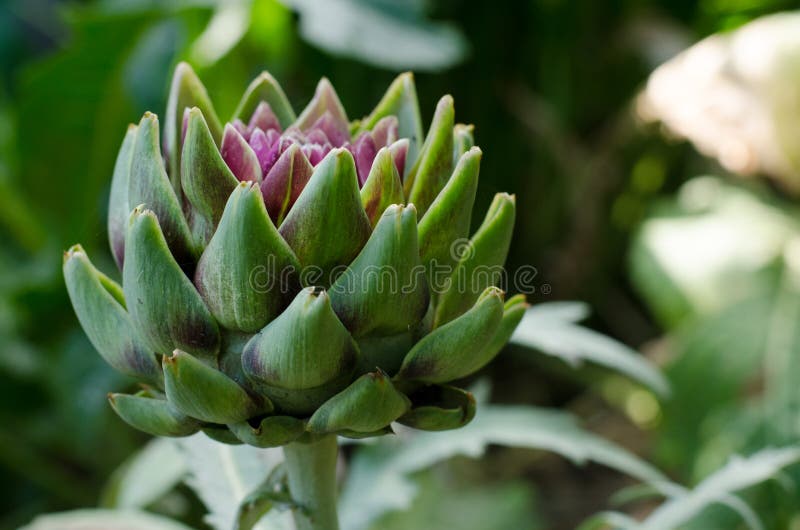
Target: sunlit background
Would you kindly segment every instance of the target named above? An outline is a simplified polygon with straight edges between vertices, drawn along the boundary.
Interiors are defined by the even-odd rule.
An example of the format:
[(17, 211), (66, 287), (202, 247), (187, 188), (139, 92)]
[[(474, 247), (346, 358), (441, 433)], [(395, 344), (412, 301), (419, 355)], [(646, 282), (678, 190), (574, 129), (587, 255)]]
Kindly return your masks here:
[[(593, 364), (572, 365), (513, 346), (475, 378), (497, 403), (545, 406), (572, 412), (586, 428), (649, 460), (676, 482), (692, 488), (735, 456), (800, 442), (800, 63), (800, 13), (785, 12), (794, 2), (776, 0), (510, 1), (340, 0), (116, 1), (7, 0), (0, 8), (0, 528), (16, 528), (41, 513), (84, 507), (139, 505), (204, 529), (202, 502), (184, 485), (151, 496), (120, 495), (120, 466), (148, 440), (115, 417), (106, 402), (105, 390), (132, 388), (131, 382), (112, 372), (93, 351), (70, 307), (60, 274), (62, 251), (79, 240), (104, 272), (116, 272), (107, 245), (104, 221), (112, 165), (127, 124), (147, 110), (163, 113), (172, 69), (179, 60), (190, 61), (206, 85), (220, 115), (230, 116), (248, 82), (266, 68), (280, 81), (296, 109), (305, 105), (321, 75), (329, 77), (353, 119), (369, 113), (397, 72), (413, 70), (426, 124), (441, 93), (454, 94), (457, 121), (474, 124), (484, 154), (476, 212), (484, 211), (495, 191), (517, 194), (518, 216), (508, 269), (536, 266), (534, 303), (582, 299), (592, 310), (587, 325), (636, 349), (662, 368), (672, 389), (668, 398)], [(580, 466), (544, 452), (493, 447), (479, 460), (459, 456), (412, 475), (418, 489), (409, 512), (389, 511), (372, 523), (372, 529), (572, 529), (596, 513), (610, 508), (642, 519), (660, 502), (620, 473), (596, 464)], [(718, 505), (702, 509), (686, 528), (701, 530), (752, 528), (783, 530), (800, 528), (800, 469), (765, 472), (764, 482), (743, 491), (744, 508)]]

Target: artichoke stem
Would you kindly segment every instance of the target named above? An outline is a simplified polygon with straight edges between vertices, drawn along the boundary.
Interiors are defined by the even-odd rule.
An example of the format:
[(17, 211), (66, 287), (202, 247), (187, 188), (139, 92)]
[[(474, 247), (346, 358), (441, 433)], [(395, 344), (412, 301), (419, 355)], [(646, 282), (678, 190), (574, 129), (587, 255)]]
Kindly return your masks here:
[(339, 530), (336, 504), (337, 498), (336, 471), (338, 448), (336, 435), (324, 435), (311, 441), (295, 442), (284, 446), (285, 461), (287, 466), (289, 487), (292, 499), (306, 510), (294, 510), (294, 514), (297, 530)]

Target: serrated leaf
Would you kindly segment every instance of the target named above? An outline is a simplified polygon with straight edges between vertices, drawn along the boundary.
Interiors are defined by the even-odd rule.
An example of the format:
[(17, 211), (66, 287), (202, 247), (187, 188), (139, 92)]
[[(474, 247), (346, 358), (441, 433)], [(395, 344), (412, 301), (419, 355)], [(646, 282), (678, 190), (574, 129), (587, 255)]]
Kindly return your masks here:
[[(208, 510), (205, 520), (214, 530), (230, 530), (235, 527), (238, 508), (248, 495), (264, 481), (268, 475), (284, 458), (280, 449), (260, 449), (246, 445), (234, 446), (217, 443), (200, 434), (177, 441), (183, 450), (189, 471), (187, 483), (197, 494)], [(289, 513), (273, 512), (253, 528), (257, 530), (289, 530), (293, 527)]]
[(239, 507), (236, 523), (234, 530), (253, 530), (258, 522), (275, 508), (284, 508), (303, 509), (294, 502), (288, 490), (285, 465), (278, 464), (267, 477), (265, 481), (246, 497)]
[(454, 456), (461, 455), (477, 458), (492, 444), (552, 451), (580, 464), (592, 461), (600, 463), (644, 481), (665, 482), (665, 478), (659, 471), (626, 450), (598, 436), (583, 430), (572, 415), (563, 412), (534, 407), (487, 405), (479, 408), (474, 420), (464, 428), (444, 433), (428, 432), (408, 436), (401, 440), (383, 438), (378, 442), (358, 450), (350, 465), (350, 473), (340, 496), (340, 515), (342, 527), (351, 530), (364, 530), (386, 511), (408, 508), (416, 492), (416, 487), (408, 475)]
[(30, 525), (24, 527), (19, 530), (87, 530), (91, 529), (114, 530), (191, 530), (190, 528), (179, 523), (163, 517), (136, 510), (117, 510), (85, 509), (38, 516)]
[(685, 494), (675, 496), (652, 512), (637, 528), (637, 530), (657, 530), (677, 528), (688, 522), (710, 505), (720, 502), (729, 503), (733, 493), (773, 478), (784, 468), (800, 461), (800, 446), (765, 449), (748, 457), (734, 457), (722, 468), (709, 476), (693, 489)]
[(103, 493), (102, 506), (110, 508), (145, 508), (170, 491), (182, 481), (187, 470), (184, 458), (174, 441), (164, 438), (156, 438), (151, 440), (114, 472)]
[(618, 341), (575, 323), (584, 316), (585, 307), (579, 304), (558, 303), (540, 304), (528, 309), (511, 337), (510, 342), (538, 350), (546, 354), (560, 358), (572, 366), (578, 366), (585, 360), (617, 371), (646, 386), (662, 396), (668, 396), (670, 392), (669, 384), (663, 374), (642, 355)]

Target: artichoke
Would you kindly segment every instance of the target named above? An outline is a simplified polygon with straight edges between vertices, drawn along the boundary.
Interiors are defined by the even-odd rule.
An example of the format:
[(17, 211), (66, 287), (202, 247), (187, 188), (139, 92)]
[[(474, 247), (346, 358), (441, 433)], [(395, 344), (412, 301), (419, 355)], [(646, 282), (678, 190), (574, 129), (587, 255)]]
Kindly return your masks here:
[(135, 394), (109, 394), (112, 407), (130, 426), (158, 436), (185, 436), (200, 431), (221, 442), (273, 448), (319, 433), (361, 438), (391, 432), (392, 421), (425, 430), (453, 429), (468, 423), (476, 411), (473, 396), (449, 383), (474, 373), (494, 357), (509, 338), (527, 306), (521, 295), (506, 301), (498, 286), (513, 230), (515, 197), (498, 193), (478, 230), (468, 237), (482, 151), (473, 145), (472, 127), (454, 123), (453, 99), (447, 95), (438, 102), (428, 134), (424, 137), (412, 74), (400, 74), (369, 116), (351, 123), (330, 81), (322, 78), (310, 103), (297, 117), (277, 81), (265, 72), (248, 87), (231, 121), (223, 125), (198, 77), (186, 63), (178, 65), (172, 82), (162, 137), (157, 116), (148, 112), (125, 134), (113, 172), (109, 202), (108, 231), (112, 254), (122, 274), (122, 287), (98, 270), (78, 244), (65, 252), (63, 270), (71, 301), (90, 342), (113, 368), (140, 381), (142, 390)]

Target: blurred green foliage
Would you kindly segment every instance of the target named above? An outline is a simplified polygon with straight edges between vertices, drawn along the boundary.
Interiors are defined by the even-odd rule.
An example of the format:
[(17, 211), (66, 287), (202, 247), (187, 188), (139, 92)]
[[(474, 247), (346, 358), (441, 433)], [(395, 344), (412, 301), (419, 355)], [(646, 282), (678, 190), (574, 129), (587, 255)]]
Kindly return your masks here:
[[(111, 415), (102, 390), (130, 385), (103, 364), (77, 326), (60, 278), (60, 252), (80, 240), (105, 272), (115, 271), (106, 244), (104, 221), (110, 171), (126, 125), (147, 110), (164, 110), (170, 71), (180, 58), (193, 62), (223, 116), (229, 116), (240, 96), (238, 90), (263, 69), (271, 70), (299, 108), (311, 94), (318, 77), (329, 76), (347, 108), (366, 114), (398, 70), (414, 66), (424, 119), (429, 119), (438, 93), (454, 94), (458, 119), (476, 124), (476, 140), (485, 153), (477, 209), (482, 211), (495, 191), (512, 190), (521, 206), (508, 269), (534, 263), (539, 290), (533, 300), (583, 298), (598, 311), (593, 325), (634, 346), (666, 334), (655, 350), (666, 350), (674, 398), (659, 405), (650, 394), (583, 369), (574, 375), (543, 360), (533, 368), (513, 352), (487, 372), (502, 383), (496, 399), (565, 407), (605, 419), (595, 429), (639, 449), (642, 432), (632, 432), (631, 420), (648, 430), (658, 462), (678, 480), (693, 483), (722, 465), (729, 455), (798, 439), (798, 401), (792, 391), (800, 352), (794, 324), (800, 301), (790, 254), (780, 253), (749, 270), (711, 270), (699, 281), (713, 300), (696, 301), (697, 286), (677, 283), (662, 255), (654, 255), (648, 228), (669, 221), (690, 235), (699, 233), (696, 223), (725, 210), (725, 201), (752, 204), (753, 223), (765, 222), (787, 241), (796, 236), (796, 204), (776, 190), (709, 180), (684, 184), (696, 175), (719, 170), (685, 144), (665, 142), (654, 128), (636, 124), (632, 100), (654, 66), (700, 37), (793, 5), (785, 0), (622, 1), (546, 0), (491, 2), (429, 1), (337, 0), (342, 16), (318, 21), (312, 1), (292, 1), (295, 12), (274, 0), (244, 2), (112, 0), (73, 2), (8, 0), (0, 8), (0, 479), (0, 528), (13, 528), (40, 512), (95, 504), (109, 475), (144, 439)], [(580, 495), (582, 481), (565, 472), (554, 475), (521, 457), (510, 461), (488, 456), (498, 467), (473, 474), (472, 483), (508, 479), (498, 490), (484, 491), (470, 484), (448, 497), (443, 527), (453, 527), (473, 510), (492, 505), (500, 528), (570, 528), (601, 507), (619, 483), (590, 468), (602, 483), (578, 510), (551, 502), (555, 495)], [(770, 528), (785, 529), (793, 509), (781, 486), (770, 484), (752, 493)], [(680, 202), (697, 185), (716, 186), (702, 208)], [(422, 489), (437, 497), (446, 488), (439, 475), (424, 476)], [(383, 35), (398, 35), (415, 46), (387, 48)], [(577, 391), (585, 381), (597, 384), (590, 398)], [(702, 272), (703, 259), (688, 263), (691, 271)], [(674, 247), (675, 254), (686, 257), (694, 250)], [(652, 414), (637, 416), (643, 402)], [(386, 528), (403, 527), (389, 517)], [(370, 23), (370, 32), (353, 30)]]

